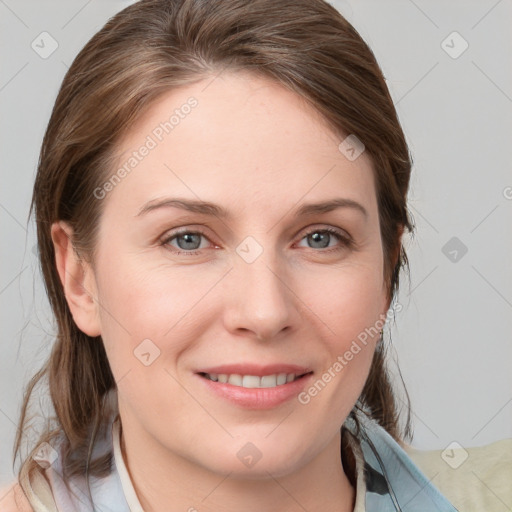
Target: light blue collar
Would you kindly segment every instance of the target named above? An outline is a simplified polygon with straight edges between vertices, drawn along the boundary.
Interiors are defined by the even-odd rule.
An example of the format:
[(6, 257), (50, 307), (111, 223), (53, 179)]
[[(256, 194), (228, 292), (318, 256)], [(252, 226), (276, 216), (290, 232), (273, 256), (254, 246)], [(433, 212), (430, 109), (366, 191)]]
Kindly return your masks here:
[(359, 439), (365, 461), (366, 491), (366, 511), (375, 512), (458, 512), (418, 468), (398, 443), (390, 436), (388, 432), (375, 421), (369, 418), (364, 413), (357, 413), (357, 417), (361, 426), (361, 432), (357, 434), (357, 425), (350, 415), (345, 422), (347, 429)]

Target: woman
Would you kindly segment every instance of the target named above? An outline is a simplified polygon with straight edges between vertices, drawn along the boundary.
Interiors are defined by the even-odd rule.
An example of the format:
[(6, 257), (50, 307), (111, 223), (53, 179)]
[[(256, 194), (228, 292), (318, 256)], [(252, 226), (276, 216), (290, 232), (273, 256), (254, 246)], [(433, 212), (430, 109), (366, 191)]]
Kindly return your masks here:
[(371, 51), (355, 30), (332, 6), (320, 0), (287, 1), (255, 0), (147, 0), (126, 8), (105, 25), (77, 56), (62, 84), (43, 143), (33, 198), (42, 268), (58, 329), (50, 360), (28, 387), (16, 442), (17, 453), (28, 424), (29, 399), (37, 381), (47, 378), (56, 418), (22, 462), (18, 482), (9, 495), (11, 510), (110, 511), (355, 510), (455, 510), (406, 456), (400, 445), (410, 431), (400, 429), (397, 403), (386, 369), (382, 327), (398, 305), (393, 302), (406, 256), (400, 237), (413, 229), (405, 206), (412, 162), (386, 83)]

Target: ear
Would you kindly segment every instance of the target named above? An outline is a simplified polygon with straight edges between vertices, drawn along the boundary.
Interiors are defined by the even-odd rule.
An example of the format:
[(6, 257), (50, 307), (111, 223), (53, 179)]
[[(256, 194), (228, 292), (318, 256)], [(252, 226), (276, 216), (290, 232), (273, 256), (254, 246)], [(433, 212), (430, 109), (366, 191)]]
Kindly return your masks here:
[(52, 224), (51, 235), (55, 251), (56, 266), (68, 305), (74, 320), (79, 329), (91, 337), (99, 336), (101, 332), (100, 326), (96, 283), (92, 267), (80, 258), (72, 244), (73, 230), (65, 221), (59, 221)]

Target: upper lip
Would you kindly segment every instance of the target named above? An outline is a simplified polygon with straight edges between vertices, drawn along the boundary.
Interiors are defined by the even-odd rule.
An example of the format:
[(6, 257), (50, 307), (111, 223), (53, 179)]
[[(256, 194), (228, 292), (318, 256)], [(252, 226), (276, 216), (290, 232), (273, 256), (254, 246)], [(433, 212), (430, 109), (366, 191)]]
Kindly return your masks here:
[(297, 365), (289, 364), (273, 364), (263, 366), (251, 363), (242, 363), (240, 364), (227, 364), (198, 370), (196, 373), (221, 374), (226, 374), (230, 375), (235, 374), (241, 375), (264, 376), (282, 373), (290, 374), (293, 373), (299, 376), (313, 371), (309, 368)]

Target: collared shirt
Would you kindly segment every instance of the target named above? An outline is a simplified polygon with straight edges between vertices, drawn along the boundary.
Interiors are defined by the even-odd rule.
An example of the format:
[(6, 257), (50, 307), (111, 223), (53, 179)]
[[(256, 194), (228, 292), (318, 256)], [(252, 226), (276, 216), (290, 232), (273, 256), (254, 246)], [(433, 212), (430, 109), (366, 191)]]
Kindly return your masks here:
[[(361, 428), (359, 432), (352, 417), (348, 417), (344, 425), (350, 434), (347, 438), (355, 460), (356, 484), (356, 496), (354, 512), (456, 512), (456, 510), (418, 468), (395, 440), (375, 421), (359, 412), (358, 417)], [(93, 457), (106, 452), (112, 453), (112, 470), (106, 477), (90, 477), (90, 492), (84, 477), (75, 477), (69, 482), (69, 490), (63, 482), (60, 457), (48, 459), (48, 466), (43, 472), (34, 474), (31, 478), (28, 497), (35, 512), (144, 512), (135, 491), (123, 458), (120, 445), (120, 420), (118, 415), (112, 422), (110, 432), (103, 441), (98, 442), (93, 452)]]

